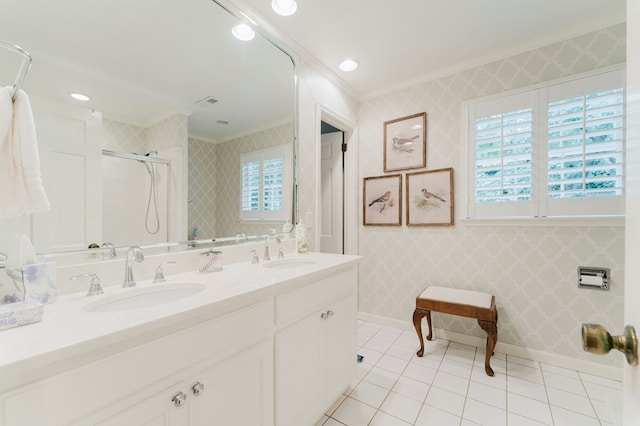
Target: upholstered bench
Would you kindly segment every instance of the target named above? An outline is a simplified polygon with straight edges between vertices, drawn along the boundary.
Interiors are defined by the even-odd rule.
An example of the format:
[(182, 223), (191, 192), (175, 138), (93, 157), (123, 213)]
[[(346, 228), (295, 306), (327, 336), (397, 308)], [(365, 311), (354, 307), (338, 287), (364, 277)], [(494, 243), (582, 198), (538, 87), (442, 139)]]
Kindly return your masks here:
[(422, 357), (424, 353), (424, 343), (421, 325), (422, 318), (426, 316), (429, 332), (426, 340), (432, 340), (432, 334), (431, 311), (473, 318), (477, 319), (479, 325), (487, 334), (485, 365), (485, 371), (488, 376), (493, 376), (494, 372), (490, 365), (490, 359), (493, 353), (497, 340), (497, 322), (498, 316), (495, 304), (495, 296), (481, 292), (452, 288), (431, 286), (426, 288), (416, 299), (416, 306), (413, 316), (413, 323), (420, 341), (420, 348), (417, 352), (417, 357)]

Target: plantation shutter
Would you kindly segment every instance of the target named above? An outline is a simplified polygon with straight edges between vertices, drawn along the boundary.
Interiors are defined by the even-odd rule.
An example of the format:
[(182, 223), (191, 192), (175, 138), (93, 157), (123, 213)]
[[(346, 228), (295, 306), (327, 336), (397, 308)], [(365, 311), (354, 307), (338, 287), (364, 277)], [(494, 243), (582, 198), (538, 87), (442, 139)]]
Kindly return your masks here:
[(608, 215), (623, 213), (624, 149), (624, 72), (614, 71), (548, 87), (542, 96), (547, 108), (547, 150), (545, 211), (548, 216), (573, 215), (577, 214)]
[(246, 154), (241, 157), (241, 193), (240, 198), (241, 202), (240, 213), (240, 217), (244, 219), (252, 218), (256, 219), (260, 217), (261, 171), (261, 161), (260, 156), (250, 152), (250, 154)]
[(264, 150), (252, 152), (241, 155), (241, 181), (240, 208), (240, 218), (244, 220), (287, 220), (288, 206), (290, 198), (290, 149), (286, 144)]
[(469, 205), (471, 216), (495, 217), (535, 215), (535, 182), (532, 168), (534, 151), (533, 141), (536, 92), (531, 91), (472, 105), (469, 110), (470, 138), (469, 163), (470, 177)]
[(615, 70), (501, 97), (468, 104), (468, 216), (479, 218), (566, 216), (593, 216), (624, 215), (624, 82), (624, 70)]

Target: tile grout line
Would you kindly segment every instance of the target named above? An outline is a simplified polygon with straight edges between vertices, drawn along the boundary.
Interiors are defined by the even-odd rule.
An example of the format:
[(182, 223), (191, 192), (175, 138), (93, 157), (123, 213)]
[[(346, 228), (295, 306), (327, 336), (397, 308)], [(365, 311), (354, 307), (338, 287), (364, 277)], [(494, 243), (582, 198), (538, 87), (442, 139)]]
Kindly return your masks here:
[(590, 394), (584, 383), (582, 376), (578, 373), (578, 377), (581, 385), (587, 396), (588, 401), (592, 408), (595, 415), (595, 417), (602, 425), (602, 420), (594, 404)]

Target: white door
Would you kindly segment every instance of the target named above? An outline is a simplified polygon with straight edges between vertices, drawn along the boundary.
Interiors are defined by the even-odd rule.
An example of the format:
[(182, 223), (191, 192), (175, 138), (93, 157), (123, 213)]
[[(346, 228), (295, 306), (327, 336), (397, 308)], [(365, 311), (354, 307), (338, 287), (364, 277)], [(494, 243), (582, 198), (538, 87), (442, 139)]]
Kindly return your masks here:
[(64, 107), (42, 99), (32, 97), (32, 106), (35, 119), (41, 165), (42, 178), (51, 206), (50, 212), (33, 215), (32, 230), (32, 242), (37, 252), (54, 252), (87, 249), (89, 243), (102, 243), (102, 132), (102, 119), (100, 114), (86, 109)]
[[(627, 162), (625, 240), (625, 324), (633, 326), (640, 332), (640, 273), (634, 267), (640, 257), (640, 25), (640, 2), (632, 0), (627, 0), (627, 77), (626, 158)], [(624, 425), (640, 425), (640, 367), (631, 367), (625, 363), (624, 370)], [(608, 330), (614, 334), (620, 334), (622, 330)]]
[(321, 244), (320, 251), (324, 253), (343, 253), (343, 156), (342, 152), (343, 132), (325, 133), (321, 137), (321, 213), (320, 224)]

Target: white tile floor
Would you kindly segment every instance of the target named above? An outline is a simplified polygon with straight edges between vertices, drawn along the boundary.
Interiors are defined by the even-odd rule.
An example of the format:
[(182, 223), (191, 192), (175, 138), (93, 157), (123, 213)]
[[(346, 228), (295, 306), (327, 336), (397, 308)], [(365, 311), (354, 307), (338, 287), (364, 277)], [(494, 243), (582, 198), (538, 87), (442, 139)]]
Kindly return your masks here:
[(357, 376), (350, 388), (316, 425), (333, 426), (432, 426), (508, 425), (513, 426), (546, 425), (563, 426), (612, 425), (621, 424), (622, 386), (620, 382), (496, 352), (491, 361), (496, 376), (488, 377), (484, 371), (484, 350), (444, 340), (426, 341), (424, 358), (415, 357), (418, 343), (415, 331), (386, 327), (372, 322), (358, 321), (358, 353), (365, 357), (358, 367)]

